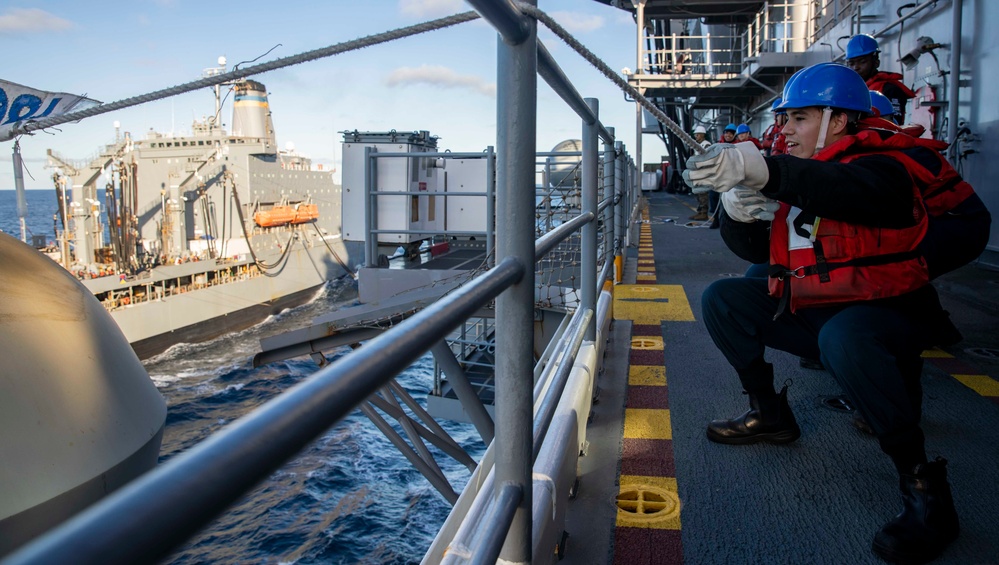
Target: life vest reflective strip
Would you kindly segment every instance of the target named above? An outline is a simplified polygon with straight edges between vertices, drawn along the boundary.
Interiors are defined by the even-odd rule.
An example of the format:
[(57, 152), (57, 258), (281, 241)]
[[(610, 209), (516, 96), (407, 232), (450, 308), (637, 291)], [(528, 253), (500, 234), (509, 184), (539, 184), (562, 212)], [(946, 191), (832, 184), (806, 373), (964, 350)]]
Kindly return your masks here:
[[(926, 263), (916, 248), (927, 232), (928, 219), (917, 183), (913, 181), (912, 186), (914, 226), (900, 229), (865, 226), (823, 218), (809, 218), (799, 209), (782, 202), (771, 226), (769, 291), (772, 296), (781, 298), (777, 316), (789, 306), (792, 312), (802, 307), (821, 306), (897, 296), (917, 289), (930, 282)], [(874, 154), (885, 155), (903, 162), (901, 153), (888, 147), (878, 146), (870, 137), (881, 140), (877, 133), (868, 131), (844, 138), (826, 148), (813, 158), (825, 161), (849, 162), (862, 156)], [(846, 150), (858, 148), (862, 150), (846, 154)]]

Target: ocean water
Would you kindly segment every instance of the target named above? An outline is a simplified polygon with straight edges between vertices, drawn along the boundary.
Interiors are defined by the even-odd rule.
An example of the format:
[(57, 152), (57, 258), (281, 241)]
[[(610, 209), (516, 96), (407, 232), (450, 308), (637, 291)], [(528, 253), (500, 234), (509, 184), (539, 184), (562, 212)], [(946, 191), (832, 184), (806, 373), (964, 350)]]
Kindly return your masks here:
[[(55, 189), (51, 190), (31, 190), (25, 191), (28, 214), (26, 218), (26, 223), (28, 231), (28, 242), (30, 243), (32, 234), (46, 236), (48, 242), (54, 241), (54, 227), (53, 216), (57, 211), (57, 201)], [(16, 191), (11, 190), (0, 190), (0, 231), (20, 239), (20, 226), (17, 211)]]
[[(435, 489), (358, 410), (329, 430), (169, 558), (166, 563), (276, 563), (327, 564), (369, 563), (406, 564), (419, 562), (451, 508)], [(315, 317), (341, 307), (355, 295), (352, 281), (334, 281), (321, 290), (311, 303), (284, 312), (252, 328), (200, 344), (181, 344), (143, 363), (150, 376), (169, 406), (160, 457), (161, 464), (313, 374), (317, 367), (310, 358), (294, 359), (254, 369), (251, 360), (261, 337), (303, 326)], [(30, 234), (51, 234), (56, 201), (55, 191), (27, 191)], [(429, 354), (398, 376), (399, 383), (421, 404), (432, 386), (433, 359)], [(485, 448), (471, 425), (440, 422), (453, 438), (478, 461)], [(19, 238), (15, 191), (0, 191), (0, 229)], [(460, 491), (470, 475), (466, 468), (429, 447), (456, 490)], [(330, 361), (350, 352), (345, 348), (328, 353)]]

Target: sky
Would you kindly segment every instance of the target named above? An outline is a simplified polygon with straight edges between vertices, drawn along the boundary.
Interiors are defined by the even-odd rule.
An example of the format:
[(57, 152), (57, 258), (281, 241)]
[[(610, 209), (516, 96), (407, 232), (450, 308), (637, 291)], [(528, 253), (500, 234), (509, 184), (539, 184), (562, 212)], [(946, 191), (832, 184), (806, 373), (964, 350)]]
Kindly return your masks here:
[[(108, 103), (196, 80), (223, 55), (230, 66), (260, 58), (259, 63), (471, 10), (464, 0), (333, 0), (311, 3), (308, 8), (270, 1), (212, 2), (185, 0), (138, 0), (127, 2), (60, 0), (11, 0), (0, 8), (0, 52), (5, 54), (0, 79), (42, 90), (79, 94)], [(289, 145), (318, 164), (340, 169), (342, 131), (428, 131), (439, 138), (438, 147), (455, 151), (480, 151), (496, 142), (496, 32), (482, 19), (447, 28), (251, 77), (266, 85), (278, 143), (282, 149)], [(208, 88), (67, 124), (20, 137), (27, 189), (52, 189), (52, 170), (46, 168), (46, 149), (75, 161), (90, 160), (102, 145), (115, 141), (114, 121), (135, 138), (143, 138), (150, 129), (180, 135), (190, 132), (192, 121), (214, 113), (214, 92)], [(616, 71), (635, 66), (635, 25), (629, 13), (591, 0), (539, 0), (538, 5)], [(538, 36), (583, 97), (599, 98), (601, 123), (616, 128), (617, 137), (635, 154), (635, 105), (612, 83), (541, 24)], [(549, 151), (561, 140), (581, 137), (581, 120), (539, 76), (537, 151)], [(0, 143), (0, 190), (14, 189), (10, 141)], [(645, 161), (658, 162), (663, 143), (648, 135), (643, 139)], [(231, 120), (231, 105), (221, 112), (226, 128)]]

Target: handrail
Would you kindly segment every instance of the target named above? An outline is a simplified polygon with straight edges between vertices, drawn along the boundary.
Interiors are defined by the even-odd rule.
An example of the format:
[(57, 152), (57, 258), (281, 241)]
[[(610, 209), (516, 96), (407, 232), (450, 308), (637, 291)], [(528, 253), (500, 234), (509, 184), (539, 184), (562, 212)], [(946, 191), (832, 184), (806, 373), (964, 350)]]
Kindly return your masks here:
[(566, 346), (563, 352), (562, 362), (553, 365), (552, 377), (542, 379), (550, 382), (547, 392), (544, 396), (533, 421), (533, 453), (532, 462), (537, 459), (539, 453), (561, 397), (574, 365), (564, 361), (574, 359), (578, 353), (583, 341), (586, 331), (594, 315), (593, 309), (578, 310), (565, 334)]
[(344, 357), (322, 369), (298, 385), (180, 455), (138, 479), (9, 557), (8, 565), (35, 563), (122, 564), (157, 561), (183, 542), (347, 414), (455, 327), (524, 276), (526, 268), (513, 258), (505, 258), (491, 270)]
[(498, 526), (486, 530), (483, 534), (482, 544), (478, 549), (472, 561), (473, 565), (490, 565), (496, 563), (510, 527), (514, 516), (523, 493), (519, 485), (508, 483), (500, 487), (486, 522)]
[(545, 256), (556, 246), (579, 228), (593, 220), (595, 216), (592, 212), (585, 212), (562, 224), (548, 232), (536, 240), (535, 245), (535, 260), (539, 260)]
[(561, 69), (554, 60), (544, 44), (538, 41), (538, 73), (549, 85), (575, 112), (588, 125), (597, 125), (600, 137), (607, 143), (614, 143), (614, 137), (604, 125), (599, 122), (596, 113), (592, 111)]

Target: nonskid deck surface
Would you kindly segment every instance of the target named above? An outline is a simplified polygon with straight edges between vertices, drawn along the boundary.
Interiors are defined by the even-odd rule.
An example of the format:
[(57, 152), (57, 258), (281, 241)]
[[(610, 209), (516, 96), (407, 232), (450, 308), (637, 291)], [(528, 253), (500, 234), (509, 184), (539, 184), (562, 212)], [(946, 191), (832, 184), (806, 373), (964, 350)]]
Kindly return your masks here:
[[(599, 377), (600, 397), (589, 429), (590, 453), (580, 460), (580, 494), (569, 506), (567, 563), (663, 564), (800, 563), (882, 563), (869, 549), (874, 532), (901, 509), (896, 473), (889, 459), (881, 453), (876, 439), (853, 429), (850, 413), (835, 409), (827, 400), (843, 394), (828, 372), (799, 368), (797, 356), (768, 351), (779, 384), (790, 378), (789, 399), (802, 430), (802, 438), (791, 445), (728, 446), (710, 443), (704, 429), (710, 419), (737, 416), (749, 407), (734, 372), (711, 341), (701, 319), (700, 294), (716, 278), (741, 275), (748, 265), (728, 251), (717, 231), (687, 220), (696, 206), (694, 197), (646, 192), (649, 202), (645, 238), (635, 233), (637, 247), (630, 250), (625, 284), (615, 287), (615, 319), (604, 373)], [(944, 304), (966, 339), (952, 348), (925, 352), (923, 425), (929, 457), (945, 456), (961, 525), (961, 536), (934, 563), (999, 563), (999, 487), (994, 477), (999, 459), (999, 359), (989, 355), (999, 350), (999, 273), (970, 265), (935, 282)], [(638, 497), (644, 516), (627, 511)], [(653, 313), (662, 319), (656, 324), (644, 318)]]

